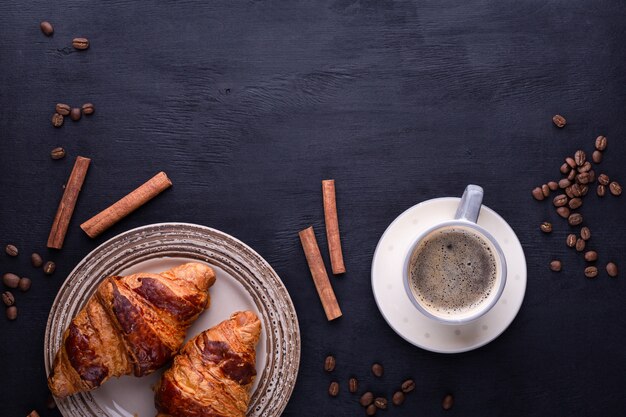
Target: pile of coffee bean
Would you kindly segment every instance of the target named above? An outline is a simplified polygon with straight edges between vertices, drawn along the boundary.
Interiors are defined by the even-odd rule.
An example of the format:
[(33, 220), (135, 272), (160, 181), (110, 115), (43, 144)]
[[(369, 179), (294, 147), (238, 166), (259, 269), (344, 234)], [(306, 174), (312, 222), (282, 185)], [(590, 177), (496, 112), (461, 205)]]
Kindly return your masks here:
[[(51, 119), (53, 126), (58, 128), (62, 126), (64, 122), (65, 117), (69, 116), (70, 120), (77, 121), (81, 119), (81, 115), (92, 115), (95, 111), (95, 106), (91, 103), (86, 103), (80, 107), (71, 107), (70, 105), (63, 103), (57, 103), (55, 107), (55, 112)], [(55, 159), (61, 159), (59, 158), (52, 158)]]
[[(594, 264), (598, 258), (598, 253), (594, 250), (585, 251), (588, 242), (591, 238), (591, 231), (588, 226), (583, 226), (584, 220), (583, 215), (575, 211), (583, 205), (583, 200), (593, 185), (597, 180), (596, 194), (600, 197), (605, 197), (607, 186), (610, 193), (615, 196), (621, 195), (622, 189), (620, 184), (616, 181), (611, 181), (608, 175), (602, 173), (596, 176), (593, 164), (600, 164), (603, 158), (603, 153), (606, 149), (608, 142), (606, 137), (601, 135), (596, 138), (591, 160), (589, 161), (586, 153), (582, 150), (577, 150), (573, 156), (567, 156), (560, 168), (562, 178), (558, 181), (552, 181), (532, 189), (532, 195), (536, 200), (541, 201), (549, 197), (551, 192), (561, 191), (551, 200), (558, 215), (567, 220), (569, 225), (573, 227), (581, 227), (578, 235), (572, 233), (567, 236), (566, 245), (580, 253), (584, 253), (585, 260), (588, 264), (584, 270), (584, 275), (588, 278), (595, 278), (598, 274), (598, 268)], [(614, 262), (608, 262), (606, 266), (607, 274), (611, 277), (616, 277), (618, 273), (617, 266)], [(562, 271), (562, 261), (555, 259), (550, 262), (550, 269), (555, 272)], [(548, 222), (542, 222), (539, 229), (544, 233), (552, 233), (553, 225)], [(557, 114), (553, 119), (555, 125), (562, 128), (565, 124), (565, 119)]]

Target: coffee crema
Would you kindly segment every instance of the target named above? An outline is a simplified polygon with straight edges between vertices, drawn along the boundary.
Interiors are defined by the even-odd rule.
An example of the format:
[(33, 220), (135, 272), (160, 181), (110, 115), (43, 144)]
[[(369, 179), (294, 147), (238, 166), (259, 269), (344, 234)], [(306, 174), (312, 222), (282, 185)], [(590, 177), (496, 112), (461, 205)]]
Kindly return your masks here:
[(422, 306), (438, 315), (462, 315), (478, 307), (487, 300), (495, 288), (498, 270), (496, 256), (490, 244), (471, 230), (454, 226), (434, 231), (423, 239), (413, 251), (409, 264), (409, 284), (411, 291)]

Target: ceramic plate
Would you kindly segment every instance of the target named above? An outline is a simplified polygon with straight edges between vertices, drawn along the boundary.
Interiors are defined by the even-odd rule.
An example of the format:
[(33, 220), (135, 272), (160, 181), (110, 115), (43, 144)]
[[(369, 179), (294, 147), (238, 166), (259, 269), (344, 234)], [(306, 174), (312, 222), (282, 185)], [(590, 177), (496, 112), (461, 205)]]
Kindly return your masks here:
[[(280, 416), (289, 399), (296, 381), (300, 355), (300, 335), (296, 312), (286, 288), (270, 265), (256, 252), (238, 240), (222, 232), (198, 225), (179, 223), (164, 223), (141, 227), (119, 235), (104, 243), (84, 258), (70, 274), (61, 287), (52, 307), (47, 324), (44, 349), (46, 370), (48, 374), (55, 355), (61, 344), (63, 332), (104, 278), (113, 275), (125, 275), (138, 272), (160, 272), (179, 264), (192, 261), (206, 263), (216, 270), (216, 282), (210, 290), (211, 305), (189, 329), (187, 339), (228, 318), (233, 312), (247, 309), (256, 312), (262, 323), (262, 332), (257, 348), (257, 375), (251, 393), (251, 399), (247, 417), (267, 417)], [(152, 388), (163, 371), (159, 371), (141, 378), (130, 376), (113, 378), (94, 391), (74, 395), (56, 402), (64, 417), (154, 417), (156, 413)]]

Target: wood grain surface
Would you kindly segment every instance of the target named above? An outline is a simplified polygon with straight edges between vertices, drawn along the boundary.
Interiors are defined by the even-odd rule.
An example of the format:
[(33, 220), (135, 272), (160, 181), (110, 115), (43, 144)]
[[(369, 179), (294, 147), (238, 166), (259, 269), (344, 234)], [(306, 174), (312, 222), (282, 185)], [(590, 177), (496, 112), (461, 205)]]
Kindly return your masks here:
[[(626, 49), (626, 3), (619, 0), (482, 1), (298, 0), (28, 1), (0, 1), (0, 246), (13, 242), (21, 252), (16, 259), (0, 253), (0, 271), (28, 276), (34, 282), (29, 293), (15, 293), (20, 316), (13, 323), (0, 316), (0, 416), (25, 416), (35, 407), (42, 417), (60, 415), (44, 406), (47, 393), (42, 351), (45, 324), (56, 292), (69, 272), (94, 247), (124, 230), (154, 222), (181, 221), (203, 224), (227, 232), (249, 244), (270, 262), (288, 287), (298, 313), (302, 334), (302, 360), (298, 382), (284, 416), (330, 416), (365, 415), (346, 387), (349, 376), (358, 376), (361, 387), (389, 397), (404, 378), (415, 377), (417, 387), (401, 407), (390, 407), (385, 416), (441, 416), (441, 399), (450, 391), (456, 398), (449, 416), (620, 416), (626, 406), (623, 385), (626, 372), (626, 198), (588, 196), (581, 210), (594, 235), (588, 244), (599, 252), (599, 266), (613, 258), (624, 272), (616, 279), (583, 277), (584, 260), (563, 244), (569, 228), (548, 203), (532, 201), (530, 189), (558, 177), (561, 160), (579, 148), (591, 152), (596, 135), (603, 134), (610, 140), (600, 170), (626, 184)], [(413, 347), (391, 331), (376, 307), (370, 284), (371, 259), (379, 237), (396, 216), (415, 203), (438, 196), (459, 196), (468, 182), (485, 188), (484, 203), (506, 218), (522, 242), (528, 262), (528, 288), (519, 316), (499, 338), (481, 349), (458, 355), (435, 354)], [(328, 261), (320, 180), (335, 178), (343, 254), (349, 272), (332, 282), (344, 316), (329, 323), (322, 313), (297, 233), (313, 224), (326, 265)], [(176, 185), (92, 241), (78, 225), (162, 169)], [(62, 251), (46, 250), (46, 238), (75, 156), (88, 155), (92, 160)], [(53, 129), (49, 120), (58, 101), (75, 106), (94, 102), (95, 114)], [(29, 265), (32, 250), (58, 263), (50, 278)], [(338, 366), (332, 376), (323, 371), (324, 357), (334, 353)], [(88, 37), (91, 47), (84, 52), (71, 49), (72, 38)], [(385, 376), (377, 381), (368, 369), (377, 360), (385, 366)], [(330, 399), (326, 389), (333, 378), (341, 382), (341, 395)], [(51, 161), (49, 151), (58, 145), (67, 148), (66, 159)], [(43, 19), (55, 25), (54, 36), (45, 38), (38, 27)], [(563, 260), (563, 272), (551, 273), (547, 265), (553, 257)], [(569, 122), (560, 130), (550, 120), (558, 112)], [(540, 234), (541, 221), (553, 222), (553, 234)]]

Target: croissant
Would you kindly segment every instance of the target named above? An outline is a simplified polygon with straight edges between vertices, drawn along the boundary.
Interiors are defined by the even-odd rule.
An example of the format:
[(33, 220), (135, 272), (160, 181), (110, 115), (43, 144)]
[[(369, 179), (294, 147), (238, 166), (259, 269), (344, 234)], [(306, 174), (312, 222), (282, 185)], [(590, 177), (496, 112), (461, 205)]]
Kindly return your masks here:
[(255, 347), (259, 339), (261, 324), (258, 318), (252, 311), (235, 312), (230, 318), (203, 332), (188, 341), (174, 360), (172, 367), (165, 372), (155, 388), (156, 393), (155, 404), (158, 411), (157, 417), (245, 417), (250, 398), (249, 391), (256, 375), (255, 365), (256, 357)]
[(61, 398), (79, 392), (95, 389), (111, 377), (132, 374), (139, 376), (147, 375), (161, 367), (179, 350), (184, 341), (186, 330), (208, 306), (210, 299), (208, 291), (215, 281), (215, 273), (210, 267), (199, 263), (187, 263), (158, 274), (138, 273), (123, 277), (117, 276), (108, 277), (100, 285), (64, 332), (61, 347), (56, 354), (48, 381), (52, 394)]

